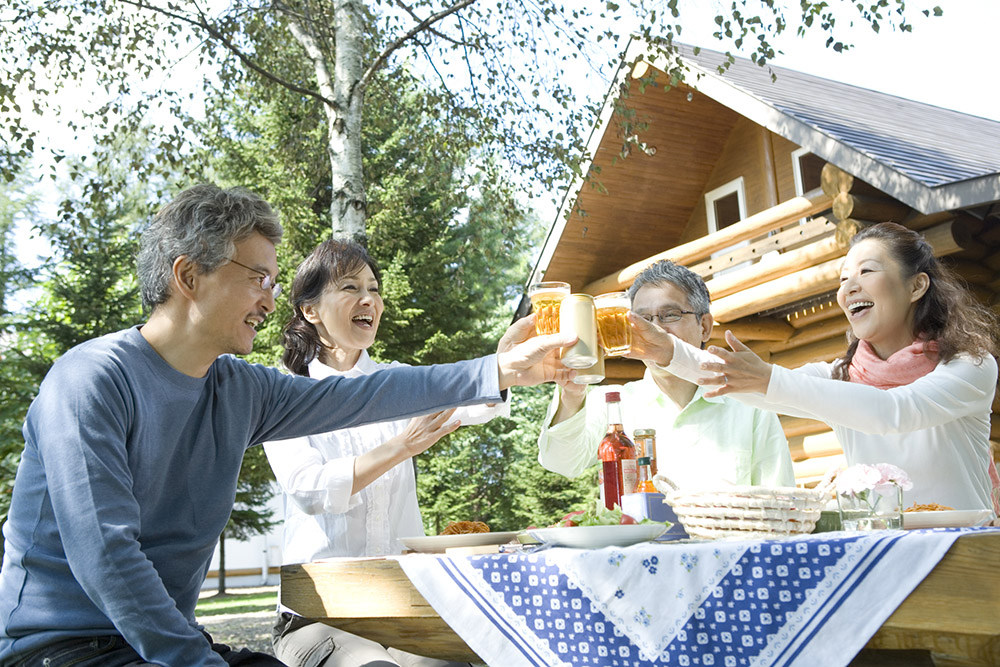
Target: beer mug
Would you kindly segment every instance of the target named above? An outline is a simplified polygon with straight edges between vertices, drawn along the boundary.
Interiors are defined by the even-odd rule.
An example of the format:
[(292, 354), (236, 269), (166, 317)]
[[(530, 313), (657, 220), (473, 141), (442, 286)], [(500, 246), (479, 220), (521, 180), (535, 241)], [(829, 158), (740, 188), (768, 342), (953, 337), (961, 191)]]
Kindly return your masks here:
[(587, 369), (597, 363), (599, 356), (599, 345), (596, 324), (596, 317), (593, 297), (586, 294), (571, 294), (563, 299), (560, 305), (559, 322), (559, 332), (565, 334), (575, 334), (578, 341), (571, 346), (562, 349), (561, 361), (564, 366), (573, 369)]
[(560, 303), (570, 292), (570, 285), (564, 282), (550, 281), (531, 284), (528, 289), (528, 295), (532, 305), (532, 309), (536, 316), (536, 332), (540, 335), (554, 334), (559, 332), (560, 314)]
[(626, 292), (615, 292), (598, 295), (594, 300), (596, 309), (597, 326), (601, 344), (607, 357), (621, 356), (629, 352), (631, 346), (632, 332), (627, 316), (630, 306), (630, 301)]

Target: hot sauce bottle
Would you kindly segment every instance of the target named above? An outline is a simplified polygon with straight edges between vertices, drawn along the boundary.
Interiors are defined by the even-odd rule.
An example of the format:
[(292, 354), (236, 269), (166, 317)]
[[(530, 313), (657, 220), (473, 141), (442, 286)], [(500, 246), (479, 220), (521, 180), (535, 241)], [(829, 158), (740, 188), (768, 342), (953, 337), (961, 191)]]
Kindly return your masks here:
[(598, 447), (598, 456), (602, 464), (601, 473), (601, 495), (607, 508), (611, 509), (616, 505), (621, 506), (621, 498), (623, 494), (632, 492), (637, 482), (636, 448), (623, 430), (619, 392), (607, 392), (606, 397), (608, 420), (608, 430)]

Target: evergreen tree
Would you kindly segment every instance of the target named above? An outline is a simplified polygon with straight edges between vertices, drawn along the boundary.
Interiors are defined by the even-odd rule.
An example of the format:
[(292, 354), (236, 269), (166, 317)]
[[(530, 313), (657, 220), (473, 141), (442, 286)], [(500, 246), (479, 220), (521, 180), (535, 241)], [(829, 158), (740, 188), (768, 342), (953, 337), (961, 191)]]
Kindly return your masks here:
[(0, 523), (6, 520), (15, 473), (23, 446), (21, 429), (28, 405), (34, 396), (41, 378), (48, 366), (44, 361), (51, 352), (29, 336), (24, 336), (16, 326), (17, 319), (12, 309), (14, 296), (31, 283), (32, 273), (19, 262), (14, 245), (14, 230), (18, 223), (35, 214), (35, 197), (23, 193), (27, 179), (22, 173), (13, 182), (0, 184)]

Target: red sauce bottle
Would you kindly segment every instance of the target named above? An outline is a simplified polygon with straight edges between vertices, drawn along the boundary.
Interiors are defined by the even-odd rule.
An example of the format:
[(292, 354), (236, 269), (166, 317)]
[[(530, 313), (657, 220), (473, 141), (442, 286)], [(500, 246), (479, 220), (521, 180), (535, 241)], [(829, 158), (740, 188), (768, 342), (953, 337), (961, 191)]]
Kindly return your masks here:
[(601, 496), (607, 508), (611, 509), (617, 504), (620, 508), (622, 495), (633, 492), (637, 481), (636, 449), (626, 434), (622, 424), (620, 397), (620, 392), (607, 392), (606, 399), (608, 418), (608, 430), (598, 447), (598, 456), (602, 464), (600, 479), (601, 483)]

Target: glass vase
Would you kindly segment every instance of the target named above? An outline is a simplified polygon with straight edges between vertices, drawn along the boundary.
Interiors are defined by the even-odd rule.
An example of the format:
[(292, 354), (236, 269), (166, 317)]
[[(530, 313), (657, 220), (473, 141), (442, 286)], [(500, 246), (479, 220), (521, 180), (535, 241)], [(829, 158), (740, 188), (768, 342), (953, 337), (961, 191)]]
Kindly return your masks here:
[(896, 485), (883, 493), (873, 490), (866, 490), (858, 493), (838, 494), (837, 500), (843, 530), (866, 530), (901, 529), (903, 508), (902, 489)]

